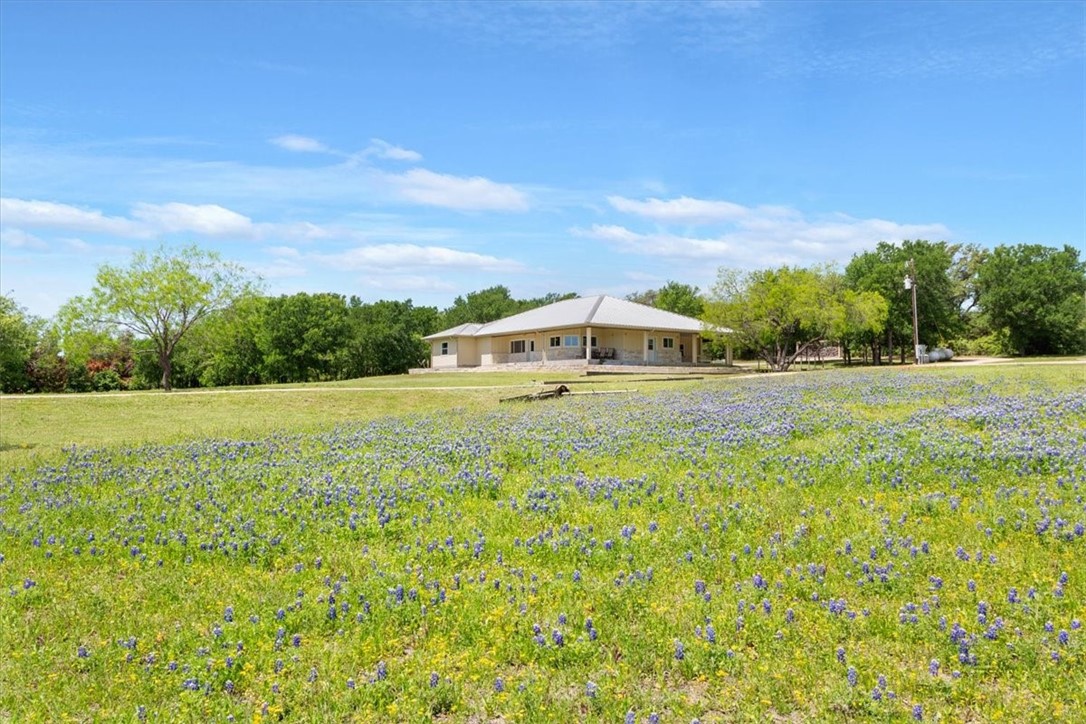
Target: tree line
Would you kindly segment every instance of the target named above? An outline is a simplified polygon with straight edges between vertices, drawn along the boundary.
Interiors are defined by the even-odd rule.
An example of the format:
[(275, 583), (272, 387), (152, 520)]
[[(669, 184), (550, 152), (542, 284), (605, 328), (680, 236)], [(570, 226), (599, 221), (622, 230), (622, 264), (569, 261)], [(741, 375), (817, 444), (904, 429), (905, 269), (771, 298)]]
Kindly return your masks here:
[(325, 381), (401, 373), (429, 363), (430, 350), (423, 336), (470, 321), (483, 323), (576, 295), (554, 293), (531, 299), (515, 299), (504, 285), (458, 296), (447, 309), (414, 305), (410, 299), (369, 302), (335, 293), (300, 293), (269, 297), (241, 267), (223, 260), (215, 253), (189, 247), (177, 251), (137, 252), (128, 266), (100, 266), (91, 293), (67, 301), (52, 320), (36, 319), (9, 296), (0, 296), (0, 390), (7, 392), (71, 392), (184, 387), (201, 387)]
[(708, 323), (733, 330), (732, 341), (776, 370), (786, 370), (798, 357), (827, 344), (838, 345), (847, 363), (858, 353), (871, 363), (905, 362), (913, 347), (912, 293), (904, 283), (907, 275), (916, 289), (916, 330), (921, 346), (948, 346), (960, 353), (987, 355), (1062, 355), (1086, 353), (1086, 265), (1073, 247), (1056, 248), (1024, 244), (987, 250), (977, 246), (907, 239), (899, 244), (879, 243), (874, 250), (854, 255), (843, 272), (833, 267), (786, 267), (745, 272), (724, 269), (707, 297), (703, 319)]
[[(51, 321), (32, 317), (12, 297), (0, 294), (0, 392), (45, 392), (244, 385), (338, 380), (399, 373), (428, 364), (430, 351), (423, 336), (469, 322), (484, 323), (577, 295), (555, 292), (537, 298), (517, 299), (501, 285), (459, 296), (445, 309), (393, 300), (364, 303), (358, 297), (324, 292), (268, 296), (242, 268), (194, 246), (175, 251), (137, 252), (127, 267), (101, 266), (90, 294), (70, 299)], [(917, 287), (917, 326), (920, 344), (950, 346), (961, 353), (1031, 355), (1086, 353), (1086, 266), (1074, 247), (1001, 246), (988, 250), (975, 246), (918, 240), (886, 243), (854, 256), (843, 271), (831, 266), (783, 267), (745, 272), (723, 268), (709, 291), (675, 281), (628, 295), (627, 299), (704, 320), (710, 328), (731, 330), (705, 345), (708, 352), (723, 356), (725, 338), (742, 354), (764, 360), (774, 370), (785, 370), (801, 356), (831, 344), (839, 347), (846, 362), (904, 363), (912, 349), (912, 302), (903, 282), (907, 272)]]

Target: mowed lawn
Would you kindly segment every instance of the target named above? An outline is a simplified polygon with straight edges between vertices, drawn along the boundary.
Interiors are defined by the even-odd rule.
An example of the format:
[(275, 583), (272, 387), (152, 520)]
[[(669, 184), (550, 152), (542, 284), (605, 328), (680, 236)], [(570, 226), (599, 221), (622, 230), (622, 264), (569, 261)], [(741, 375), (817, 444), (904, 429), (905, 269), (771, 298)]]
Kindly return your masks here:
[(0, 721), (124, 720), (305, 721), (493, 721), (1036, 720), (1079, 721), (1086, 708), (1086, 506), (1086, 365), (964, 367), (951, 366), (825, 371), (679, 382), (629, 378), (571, 384), (575, 391), (631, 392), (502, 405), (498, 399), (539, 389), (534, 375), (426, 375), (298, 388), (0, 399)]

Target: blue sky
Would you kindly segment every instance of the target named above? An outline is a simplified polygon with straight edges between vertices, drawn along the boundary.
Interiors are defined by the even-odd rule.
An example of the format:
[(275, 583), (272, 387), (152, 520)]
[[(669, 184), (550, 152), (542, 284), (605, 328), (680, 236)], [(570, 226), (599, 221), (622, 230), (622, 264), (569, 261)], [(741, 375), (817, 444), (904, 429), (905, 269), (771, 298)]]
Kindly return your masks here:
[(0, 8), (0, 288), (36, 314), (50, 316), (68, 297), (88, 292), (99, 263), (123, 263), (133, 250), (194, 242), (263, 275), (268, 293), (327, 291), (445, 306), (457, 295), (501, 283), (521, 298), (553, 291), (622, 294), (676, 280), (709, 288), (719, 269), (846, 261), (879, 242), (916, 238), (993, 245), (1024, 242), (1083, 247), (1086, 236), (1086, 3), (1075, 2), (408, 3), (73, 3), (3, 1)]

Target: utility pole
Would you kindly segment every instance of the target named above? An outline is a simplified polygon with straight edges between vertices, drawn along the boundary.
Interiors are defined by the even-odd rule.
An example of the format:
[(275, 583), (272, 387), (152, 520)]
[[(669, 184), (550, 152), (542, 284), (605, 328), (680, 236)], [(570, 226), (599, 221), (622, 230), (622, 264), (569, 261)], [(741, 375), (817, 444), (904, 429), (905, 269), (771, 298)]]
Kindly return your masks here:
[(906, 290), (911, 290), (912, 304), (913, 339), (914, 345), (914, 363), (918, 365), (921, 364), (921, 357), (918, 334), (917, 295), (915, 269), (915, 259), (910, 259), (906, 264), (906, 274), (904, 282)]

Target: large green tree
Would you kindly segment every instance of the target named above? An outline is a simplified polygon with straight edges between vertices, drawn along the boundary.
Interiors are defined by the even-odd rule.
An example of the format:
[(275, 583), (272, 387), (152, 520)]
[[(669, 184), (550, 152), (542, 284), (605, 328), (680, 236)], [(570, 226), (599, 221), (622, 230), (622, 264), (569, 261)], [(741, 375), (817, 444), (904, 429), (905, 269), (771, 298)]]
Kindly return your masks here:
[(39, 336), (41, 321), (31, 315), (12, 298), (6, 295), (0, 295), (0, 392), (23, 392), (29, 387), (28, 367)]
[(556, 302), (577, 297), (576, 293), (549, 293), (541, 297), (525, 299), (515, 299), (507, 287), (499, 285), (456, 297), (452, 305), (443, 312), (442, 328), (450, 328), (466, 323), (485, 323)]
[(1004, 330), (1013, 352), (1024, 355), (1041, 354), (1069, 354), (1086, 351), (1086, 263), (1079, 259), (1079, 251), (1066, 245), (1061, 249), (1032, 244), (1022, 244), (1014, 246), (998, 246), (979, 270), (977, 281), (980, 303), (992, 327)]
[(704, 310), (704, 303), (699, 294), (699, 287), (673, 281), (669, 281), (656, 292), (653, 306), (682, 315), (699, 319)]
[(240, 297), (253, 292), (255, 284), (239, 265), (226, 261), (214, 252), (188, 246), (177, 250), (159, 249), (153, 252), (137, 251), (126, 266), (104, 265), (98, 268), (95, 284), (88, 296), (71, 299), (60, 314), (69, 321), (68, 329), (127, 330), (137, 337), (149, 340), (161, 371), (160, 384), (164, 390), (172, 390), (172, 369), (174, 354), (179, 344), (195, 325), (217, 310), (227, 307)]
[(347, 302), (342, 295), (327, 293), (298, 293), (268, 299), (263, 314), (263, 321), (258, 343), (263, 355), (264, 378), (268, 381), (281, 382), (299, 382), (337, 379), (350, 336)]
[(834, 274), (828, 269), (783, 266), (777, 269), (759, 270), (744, 273), (736, 270), (722, 269), (709, 295), (702, 319), (711, 326), (730, 329), (733, 343), (752, 350), (775, 371), (786, 371), (800, 355), (831, 338), (844, 314), (834, 288)]
[(352, 377), (406, 373), (410, 368), (423, 366), (429, 358), (429, 346), (421, 337), (436, 331), (441, 323), (438, 311), (432, 307), (415, 307), (410, 299), (401, 302), (384, 300), (368, 304), (351, 298), (351, 321), (352, 327), (351, 344), (347, 357), (347, 374)]
[(228, 307), (208, 317), (195, 331), (195, 347), (201, 351), (204, 362), (199, 372), (201, 384), (209, 386), (244, 385), (259, 384), (263, 382), (264, 358), (260, 343), (268, 301), (267, 297), (251, 295), (241, 298)]
[(883, 352), (892, 357), (895, 347), (900, 348), (903, 361), (906, 348), (912, 347), (912, 297), (903, 284), (910, 259), (914, 264), (917, 290), (917, 307), (919, 343), (931, 346), (943, 343), (959, 334), (963, 326), (961, 309), (965, 291), (964, 283), (955, 278), (955, 254), (960, 249), (939, 241), (907, 240), (898, 245), (880, 241), (874, 250), (855, 255), (845, 270), (846, 285), (859, 292), (877, 292), (889, 303), (884, 340), (874, 340), (872, 351), (876, 362), (880, 361)]
[(484, 323), (496, 320), (522, 311), (520, 303), (512, 297), (510, 291), (507, 287), (499, 285), (456, 297), (453, 303), (444, 313), (444, 325), (449, 328), (467, 323)]

